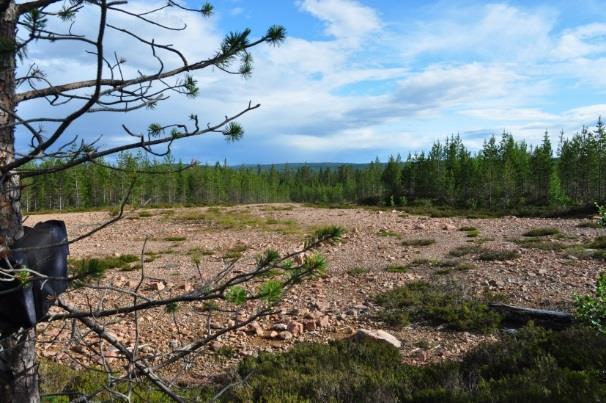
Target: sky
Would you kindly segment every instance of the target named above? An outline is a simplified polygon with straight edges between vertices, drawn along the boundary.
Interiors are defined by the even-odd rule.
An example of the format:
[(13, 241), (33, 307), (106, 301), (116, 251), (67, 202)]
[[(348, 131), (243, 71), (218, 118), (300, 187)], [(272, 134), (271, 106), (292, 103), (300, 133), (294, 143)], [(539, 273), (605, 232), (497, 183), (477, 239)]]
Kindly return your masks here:
[[(185, 31), (164, 31), (122, 15), (110, 15), (109, 22), (147, 38), (180, 48), (191, 62), (213, 55), (225, 33), (251, 27), (253, 37), (260, 37), (272, 23), (285, 26), (288, 37), (279, 48), (263, 45), (253, 49), (254, 69), (252, 77), (245, 79), (212, 69), (195, 73), (201, 92), (196, 99), (175, 95), (152, 111), (117, 114), (97, 113), (84, 116), (67, 134), (108, 147), (130, 141), (121, 124), (136, 132), (145, 132), (150, 123), (184, 123), (192, 112), (204, 122), (216, 122), (245, 108), (249, 101), (262, 105), (239, 120), (246, 132), (243, 140), (229, 144), (218, 134), (180, 141), (172, 147), (174, 158), (212, 163), (227, 160), (230, 165), (296, 162), (363, 162), (427, 150), (435, 141), (458, 133), (471, 150), (478, 150), (487, 137), (507, 131), (531, 144), (538, 144), (547, 130), (555, 143), (561, 131), (570, 136), (584, 125), (592, 127), (600, 114), (606, 116), (606, 17), (601, 0), (500, 2), (470, 1), (310, 0), (215, 0), (215, 14), (209, 18), (175, 9), (163, 10), (162, 23), (188, 26)], [(60, 42), (32, 44), (22, 71), (33, 61), (55, 83), (91, 78), (94, 60), (85, 47)], [(137, 46), (122, 34), (113, 31), (107, 34), (107, 50), (126, 59), (125, 73), (150, 72), (158, 67), (148, 48)], [(23, 117), (58, 116), (71, 110), (69, 105), (51, 109), (46, 103), (36, 101), (23, 104), (18, 108)], [(81, 12), (72, 30), (93, 35), (97, 14), (86, 10)], [(131, 10), (152, 9), (163, 1), (129, 1)], [(21, 147), (25, 146), (26, 133), (18, 135)], [(50, 22), (54, 28), (65, 30), (65, 24)], [(177, 61), (165, 54), (167, 66)], [(189, 1), (190, 7), (201, 3)]]

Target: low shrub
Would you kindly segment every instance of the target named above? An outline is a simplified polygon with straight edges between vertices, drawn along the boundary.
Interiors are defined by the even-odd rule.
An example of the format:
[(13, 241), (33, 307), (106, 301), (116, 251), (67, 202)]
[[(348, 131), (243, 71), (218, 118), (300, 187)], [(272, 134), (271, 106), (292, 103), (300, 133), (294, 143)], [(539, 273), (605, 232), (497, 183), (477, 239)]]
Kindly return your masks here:
[(78, 272), (83, 273), (94, 271), (101, 274), (110, 269), (117, 269), (125, 271), (130, 270), (132, 263), (141, 261), (139, 256), (126, 254), (128, 255), (112, 256), (94, 258), (72, 259), (69, 260), (69, 267)]
[(247, 382), (228, 381), (236, 385), (220, 397), (222, 401), (231, 402), (404, 402), (597, 402), (606, 400), (606, 384), (602, 380), (606, 366), (606, 338), (586, 328), (573, 328), (559, 332), (552, 332), (530, 326), (514, 334), (504, 336), (501, 342), (481, 345), (458, 361), (450, 361), (419, 367), (402, 364), (397, 349), (389, 344), (369, 341), (355, 342), (344, 340), (322, 344), (302, 343), (285, 353), (262, 353), (257, 357), (245, 358), (238, 367), (238, 378), (246, 378)]
[(595, 221), (583, 221), (576, 226), (579, 228), (603, 228), (601, 224), (599, 222)]
[[(464, 297), (460, 293), (423, 282), (415, 282), (380, 294), (375, 297), (375, 302), (384, 309), (378, 315), (380, 320), (388, 319), (386, 323), (395, 324), (394, 317), (402, 320), (400, 325), (405, 324), (404, 318), (416, 322), (423, 322), (433, 325), (443, 325), (452, 330), (479, 331), (483, 332), (495, 329), (500, 324), (501, 318), (498, 314), (488, 309), (487, 305)], [(401, 315), (402, 311), (407, 315)]]
[(512, 241), (521, 247), (531, 249), (536, 249), (548, 251), (558, 251), (563, 250), (567, 248), (566, 244), (549, 239), (525, 238)]
[(542, 227), (540, 228), (536, 228), (528, 231), (523, 234), (524, 236), (529, 237), (542, 237), (547, 236), (556, 235), (560, 234), (560, 232), (557, 228), (547, 227)]
[(504, 261), (516, 259), (519, 257), (519, 253), (515, 251), (511, 250), (486, 250), (479, 255), (479, 259), (483, 261)]
[(464, 246), (461, 246), (454, 249), (449, 252), (449, 255), (455, 257), (461, 257), (472, 254), (477, 254), (482, 252), (483, 250), (484, 249), (479, 246), (475, 245), (468, 245)]
[(471, 230), (466, 232), (466, 236), (469, 238), (475, 238), (479, 237), (480, 233), (479, 230), (475, 229), (477, 230)]
[(595, 238), (587, 245), (587, 246), (592, 249), (606, 249), (606, 236), (599, 236)]

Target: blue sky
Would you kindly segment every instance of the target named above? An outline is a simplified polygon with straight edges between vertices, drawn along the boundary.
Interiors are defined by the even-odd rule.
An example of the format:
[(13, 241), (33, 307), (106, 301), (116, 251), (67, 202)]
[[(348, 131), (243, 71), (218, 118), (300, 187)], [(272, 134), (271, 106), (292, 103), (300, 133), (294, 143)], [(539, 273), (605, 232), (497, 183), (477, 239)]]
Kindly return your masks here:
[[(216, 14), (208, 20), (173, 10), (164, 14), (165, 21), (186, 22), (190, 29), (180, 33), (162, 33), (120, 17), (113, 20), (149, 38), (183, 48), (191, 59), (211, 55), (224, 33), (250, 27), (259, 36), (273, 23), (285, 25), (289, 37), (280, 48), (260, 47), (254, 51), (255, 71), (247, 81), (212, 70), (195, 74), (201, 86), (199, 99), (173, 97), (156, 110), (129, 114), (88, 116), (72, 129), (72, 134), (88, 139), (101, 137), (99, 144), (110, 146), (126, 141), (121, 123), (143, 132), (150, 122), (166, 123), (184, 121), (189, 113), (197, 113), (203, 121), (213, 122), (244, 107), (250, 101), (262, 103), (262, 108), (240, 119), (247, 133), (239, 143), (228, 143), (214, 136), (183, 141), (173, 147), (176, 158), (209, 162), (228, 160), (230, 164), (334, 161), (339, 162), (367, 162), (378, 156), (384, 160), (389, 154), (414, 152), (429, 148), (434, 141), (459, 132), (471, 149), (480, 147), (485, 136), (505, 130), (533, 144), (548, 130), (556, 140), (561, 129), (571, 135), (583, 125), (593, 125), (599, 115), (606, 115), (606, 19), (601, 1), (514, 1), (489, 3), (482, 1), (243, 0), (215, 0)], [(93, 60), (80, 48), (39, 45), (30, 51), (30, 57), (58, 82), (89, 77)], [(129, 46), (123, 39), (111, 37), (107, 47), (126, 57), (132, 72), (154, 68), (147, 50)], [(40, 102), (19, 108), (25, 117), (54, 113)], [(94, 15), (82, 14), (78, 24), (85, 32)], [(130, 2), (135, 9), (152, 8), (156, 1)]]

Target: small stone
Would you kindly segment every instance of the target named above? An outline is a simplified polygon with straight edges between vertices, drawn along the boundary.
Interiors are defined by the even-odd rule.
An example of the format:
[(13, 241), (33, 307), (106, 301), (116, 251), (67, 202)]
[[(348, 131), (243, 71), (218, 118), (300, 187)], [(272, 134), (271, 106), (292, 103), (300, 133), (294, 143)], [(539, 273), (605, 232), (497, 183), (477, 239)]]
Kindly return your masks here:
[(328, 316), (324, 316), (322, 317), (316, 321), (317, 325), (320, 327), (326, 327), (330, 325), (330, 319)]
[(427, 360), (427, 352), (420, 348), (416, 348), (410, 352), (410, 357), (411, 357), (416, 360), (419, 361), (423, 362)]
[(307, 331), (315, 331), (317, 328), (316, 321), (312, 320), (306, 320), (303, 322), (304, 330)]
[(251, 323), (250, 323), (247, 328), (247, 333), (257, 335), (255, 336), (263, 337), (265, 333), (263, 329), (260, 324), (256, 321), (255, 321)]
[(287, 331), (283, 331), (281, 332), (280, 332), (278, 337), (282, 340), (288, 340), (292, 339), (293, 336), (291, 332)]
[(287, 326), (287, 330), (294, 336), (298, 336), (304, 332), (304, 326), (302, 323), (294, 321), (290, 321)]
[(217, 341), (213, 341), (210, 345), (210, 349), (215, 352), (221, 349), (222, 348), (222, 344), (221, 343)]
[(165, 289), (166, 287), (163, 281), (155, 281), (149, 284), (148, 289), (155, 291), (161, 291)]
[(278, 323), (273, 325), (272, 329), (278, 331), (284, 331), (288, 329), (288, 326), (286, 324), (282, 323)]
[(194, 289), (193, 285), (190, 283), (185, 283), (179, 288), (187, 292), (192, 292)]

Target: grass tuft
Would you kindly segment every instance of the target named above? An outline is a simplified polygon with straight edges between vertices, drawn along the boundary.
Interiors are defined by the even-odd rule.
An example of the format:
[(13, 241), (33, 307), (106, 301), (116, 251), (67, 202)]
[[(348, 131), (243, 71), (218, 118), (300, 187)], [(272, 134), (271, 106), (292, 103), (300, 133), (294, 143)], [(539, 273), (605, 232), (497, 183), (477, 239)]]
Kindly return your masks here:
[(187, 237), (183, 236), (170, 236), (172, 237), (167, 237), (163, 239), (164, 241), (177, 242), (181, 242), (187, 240)]
[(467, 245), (465, 246), (461, 246), (451, 250), (449, 253), (450, 256), (457, 257), (461, 257), (473, 254), (477, 254), (482, 252), (484, 249), (479, 246), (475, 245)]
[(409, 239), (411, 240), (406, 240), (402, 241), (402, 245), (405, 246), (418, 246), (416, 247), (423, 246), (428, 246), (436, 243), (436, 239)]
[(518, 252), (511, 250), (486, 250), (479, 255), (479, 260), (484, 261), (505, 261), (517, 259), (520, 256)]
[(385, 268), (385, 271), (392, 273), (404, 273), (408, 271), (409, 270), (407, 266), (400, 265), (396, 264), (392, 265), (390, 265)]
[(351, 276), (356, 277), (361, 276), (370, 272), (370, 269), (366, 267), (357, 266), (357, 267), (352, 268), (347, 271), (347, 274)]

